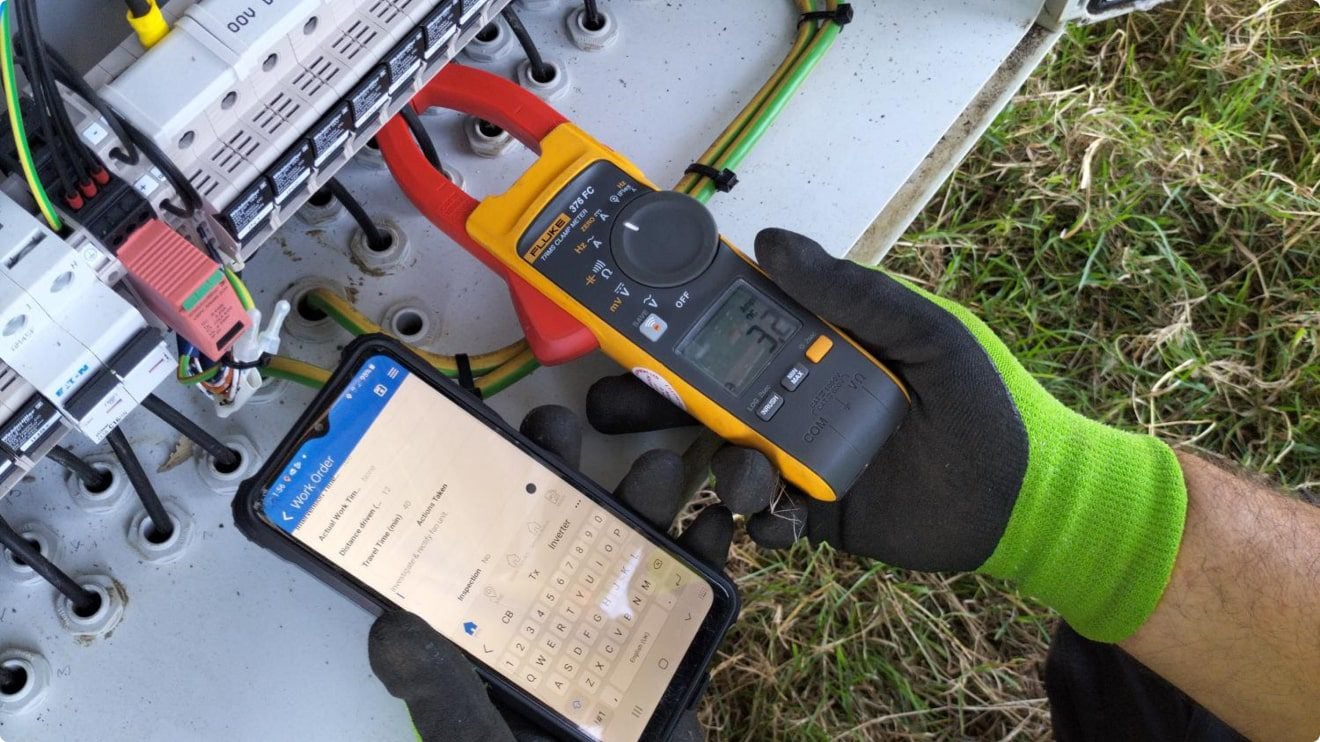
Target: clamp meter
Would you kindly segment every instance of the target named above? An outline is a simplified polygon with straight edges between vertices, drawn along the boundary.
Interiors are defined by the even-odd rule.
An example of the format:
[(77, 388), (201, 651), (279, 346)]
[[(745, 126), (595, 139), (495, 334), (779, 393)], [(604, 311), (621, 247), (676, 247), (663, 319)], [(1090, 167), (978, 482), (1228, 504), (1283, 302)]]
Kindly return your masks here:
[(477, 202), (428, 165), (403, 121), (395, 119), (376, 135), (386, 161), (406, 194), (441, 229), (507, 278), (531, 347), (543, 362), (564, 362), (599, 347), (642, 380), (727, 440), (760, 450), (772, 460), (788, 480), (816, 499), (834, 501), (848, 491), (907, 413), (907, 392), (891, 372), (840, 332), (792, 300), (722, 236), (705, 205), (684, 194), (658, 189), (629, 161), (599, 143), (523, 88), (487, 73), (450, 64), (412, 102), (418, 110), (441, 106), (470, 113), (505, 129), (541, 156), (505, 193)]

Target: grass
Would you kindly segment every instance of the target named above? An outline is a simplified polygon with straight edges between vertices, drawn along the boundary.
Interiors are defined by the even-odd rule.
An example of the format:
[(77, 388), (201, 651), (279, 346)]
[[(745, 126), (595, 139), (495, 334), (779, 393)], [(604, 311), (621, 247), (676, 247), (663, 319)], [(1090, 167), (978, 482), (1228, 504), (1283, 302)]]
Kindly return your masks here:
[[(1087, 28), (1073, 29), (887, 259), (887, 267), (977, 309), (1059, 399), (1096, 419), (1219, 456), (1272, 478), (1302, 497), (1320, 486), (1320, 151), (1320, 11), (1313, 0), (1202, 0)], [(916, 575), (823, 550), (768, 554), (741, 540), (731, 564), (747, 606), (718, 663), (703, 715), (713, 740), (1049, 737), (1048, 711), (1039, 674), (1054, 619), (1045, 609), (1015, 596), (995, 581), (964, 575)]]

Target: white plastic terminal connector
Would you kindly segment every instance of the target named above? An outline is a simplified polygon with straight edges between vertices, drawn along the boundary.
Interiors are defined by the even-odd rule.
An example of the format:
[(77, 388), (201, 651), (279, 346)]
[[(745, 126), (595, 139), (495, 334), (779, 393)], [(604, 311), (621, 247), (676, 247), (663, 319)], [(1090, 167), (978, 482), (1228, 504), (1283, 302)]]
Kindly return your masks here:
[[(262, 355), (278, 353), (281, 342), (280, 334), (285, 320), (292, 309), (288, 301), (280, 300), (275, 305), (268, 325), (265, 330), (259, 331), (263, 314), (257, 309), (247, 310), (252, 322), (249, 330), (235, 343), (232, 352), (235, 362), (250, 363), (258, 361)], [(227, 418), (243, 407), (263, 385), (263, 379), (258, 369), (252, 368), (240, 372), (229, 397), (218, 401), (216, 411), (219, 417)]]

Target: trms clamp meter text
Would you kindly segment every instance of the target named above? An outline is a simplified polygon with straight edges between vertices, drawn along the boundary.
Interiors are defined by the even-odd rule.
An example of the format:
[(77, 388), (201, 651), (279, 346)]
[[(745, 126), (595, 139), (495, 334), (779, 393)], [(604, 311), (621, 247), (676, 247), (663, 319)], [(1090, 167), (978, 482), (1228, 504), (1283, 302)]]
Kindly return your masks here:
[(689, 196), (656, 188), (633, 164), (586, 134), (526, 90), (491, 74), (450, 64), (412, 102), (417, 111), (439, 106), (472, 114), (503, 128), (541, 156), (505, 193), (477, 202), (428, 164), (404, 123), (395, 118), (376, 137), (392, 172), (412, 202), (440, 228), (506, 278), (533, 350), (544, 363), (563, 362), (587, 353), (596, 346), (725, 439), (766, 453), (789, 481), (817, 499), (831, 501), (846, 493), (901, 421), (909, 406), (905, 390), (890, 372), (840, 332), (793, 301), (744, 256), (721, 238), (711, 212)]

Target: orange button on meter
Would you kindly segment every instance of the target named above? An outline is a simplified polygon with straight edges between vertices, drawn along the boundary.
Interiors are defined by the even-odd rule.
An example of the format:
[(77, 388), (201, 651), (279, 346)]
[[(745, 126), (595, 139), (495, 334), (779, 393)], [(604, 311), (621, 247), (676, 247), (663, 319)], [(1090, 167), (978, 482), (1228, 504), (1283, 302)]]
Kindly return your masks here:
[(806, 351), (806, 357), (813, 363), (819, 363), (830, 351), (833, 347), (834, 343), (829, 337), (822, 335), (817, 338)]

